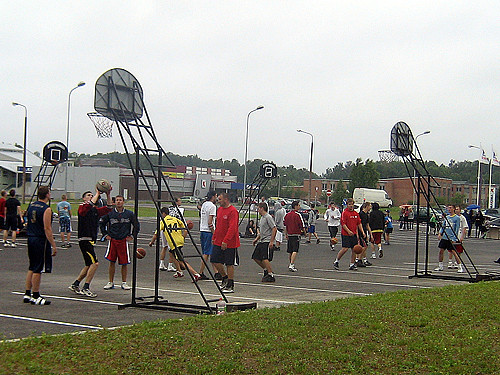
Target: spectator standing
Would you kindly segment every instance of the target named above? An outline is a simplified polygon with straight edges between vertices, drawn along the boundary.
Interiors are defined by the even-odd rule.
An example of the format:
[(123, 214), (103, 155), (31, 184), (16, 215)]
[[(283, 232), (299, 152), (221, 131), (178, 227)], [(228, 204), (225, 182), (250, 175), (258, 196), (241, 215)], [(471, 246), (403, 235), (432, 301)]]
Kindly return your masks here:
[[(390, 210), (386, 210), (385, 213), (384, 219), (385, 225), (384, 233), (385, 237), (385, 245), (390, 245), (390, 236), (393, 231), (393, 225), (392, 218), (390, 214)], [(372, 254), (372, 258), (376, 258), (376, 254)]]
[(457, 254), (455, 249), (454, 242), (458, 242), (458, 235), (460, 228), (460, 219), (455, 213), (455, 209), (454, 205), (448, 205), (447, 209), (449, 213), (443, 221), (443, 225), (438, 236), (438, 240), (440, 241), (438, 245), (439, 249), (439, 254), (438, 259), (439, 261), (438, 266), (434, 271), (443, 271), (443, 265), (444, 251), (447, 250), (452, 253), (455, 257), (457, 261), (458, 265), (458, 272), (460, 273), (464, 272), (460, 259)]
[(261, 216), (259, 224), (257, 237), (253, 241), (253, 245), (256, 246), (252, 255), (252, 259), (265, 271), (261, 282), (275, 282), (275, 278), (272, 270), (271, 263), (273, 259), (274, 243), (277, 230), (276, 225), (274, 220), (268, 212), (268, 205), (264, 202), (258, 203), (258, 211)]
[(50, 189), (46, 186), (40, 186), (37, 193), (38, 200), (30, 205), (28, 209), (28, 216), (30, 219), (27, 226), (28, 246), (29, 268), (26, 278), (25, 289), (25, 294), (23, 298), (23, 303), (30, 303), (33, 305), (49, 305), (51, 302), (40, 295), (41, 273), (51, 273), (52, 269), (52, 257), (57, 255), (57, 249), (52, 230), (52, 211), (49, 205), (50, 199)]
[(312, 235), (314, 235), (316, 239), (316, 243), (319, 244), (320, 240), (316, 232), (316, 224), (318, 212), (315, 209), (315, 205), (313, 202), (311, 205), (311, 209), (309, 210), (308, 223), (308, 239), (305, 243), (311, 243), (311, 239)]
[[(217, 195), (215, 191), (209, 191), (207, 195), (206, 200), (202, 205), (200, 209), (200, 238), (203, 258), (205, 262), (202, 261), (200, 267), (200, 272), (199, 272), (201, 280), (205, 280), (209, 278), (204, 274), (205, 264), (208, 262), (213, 250), (213, 245), (212, 241), (215, 230), (216, 218), (217, 209), (215, 203), (217, 199)], [(218, 274), (215, 269), (215, 274)], [(222, 277), (218, 277), (219, 280)]]
[(59, 218), (60, 230), (60, 234), (62, 243), (61, 248), (67, 248), (71, 247), (70, 241), (71, 233), (71, 204), (67, 201), (67, 197), (64, 193), (61, 198), (61, 202), (57, 203), (57, 209)]
[[(325, 213), (324, 218), (327, 223), (328, 228), (330, 236), (330, 238), (333, 238), (337, 236), (340, 225), (341, 214), (340, 211), (336, 205), (332, 203)], [(330, 242), (330, 246), (332, 251), (334, 250), (334, 246), (335, 245)]]
[(304, 232), (304, 223), (301, 215), (297, 212), (300, 207), (299, 201), (292, 201), (292, 210), (285, 215), (284, 220), (285, 232), (287, 240), (287, 252), (289, 255), (289, 271), (293, 272), (297, 272), (298, 270), (295, 266), (295, 261), (299, 250), (300, 242), (300, 237)]
[(130, 290), (130, 286), (128, 286), (127, 281), (128, 264), (130, 264), (130, 256), (128, 246), (128, 242), (134, 240), (137, 236), (140, 229), (140, 225), (133, 212), (124, 208), (125, 201), (123, 196), (117, 195), (115, 198), (115, 208), (103, 217), (106, 238), (109, 242), (105, 257), (109, 262), (109, 281), (104, 287), (104, 289), (114, 289), (114, 279), (116, 260), (121, 266), (121, 273), (122, 279), (121, 288), (125, 290)]
[(380, 208), (379, 204), (375, 202), (372, 206), (372, 211), (369, 216), (369, 226), (371, 230), (373, 242), (372, 240), (372, 258), (376, 258), (375, 253), (375, 246), (377, 246), (378, 253), (379, 257), (383, 256), (382, 244), (381, 243), (385, 225), (385, 218), (383, 212), (378, 208)]
[(285, 210), (280, 202), (276, 202), (275, 207), (274, 218), (277, 230), (276, 236), (276, 240), (275, 251), (280, 251), (280, 246), (283, 241), (284, 223), (284, 218), (286, 214)]
[(220, 206), (217, 211), (216, 220), (216, 227), (213, 236), (213, 248), (211, 257), (211, 261), (222, 276), (221, 288), (224, 293), (234, 293), (234, 267), (239, 264), (238, 248), (240, 245), (238, 226), (239, 220), (239, 214), (235, 207), (231, 205), (228, 193), (224, 192), (218, 195)]
[[(16, 193), (14, 189), (9, 190), (9, 197), (6, 201), (4, 210), (5, 220), (5, 224), (3, 238), (3, 242), (5, 247), (17, 247), (16, 241), (17, 231), (19, 227), (18, 222), (19, 221), (18, 217), (20, 217), (21, 223), (21, 227), (24, 220), (21, 211), (21, 205), (19, 201), (16, 197)], [(10, 229), (12, 233), (12, 242), (8, 243), (8, 233)]]

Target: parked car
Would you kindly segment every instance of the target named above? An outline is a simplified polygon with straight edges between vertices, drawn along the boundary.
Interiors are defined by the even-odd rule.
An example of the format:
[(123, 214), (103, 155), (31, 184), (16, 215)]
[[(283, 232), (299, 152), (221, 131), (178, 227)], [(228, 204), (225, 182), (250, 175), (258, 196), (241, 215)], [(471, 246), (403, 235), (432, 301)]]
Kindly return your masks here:
[(486, 216), (494, 218), (500, 218), (500, 213), (499, 209), (495, 209), (491, 208), (493, 209), (487, 209), (483, 211), (483, 214)]
[(198, 201), (198, 199), (193, 196), (182, 196), (181, 198), (181, 202), (184, 203), (197, 203)]

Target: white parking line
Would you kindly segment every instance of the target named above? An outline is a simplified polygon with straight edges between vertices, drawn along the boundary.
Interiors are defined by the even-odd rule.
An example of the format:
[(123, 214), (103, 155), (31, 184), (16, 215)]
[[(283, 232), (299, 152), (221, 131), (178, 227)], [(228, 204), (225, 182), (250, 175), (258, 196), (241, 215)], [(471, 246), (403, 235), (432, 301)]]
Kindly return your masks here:
[[(365, 296), (368, 295), (372, 295), (369, 293), (365, 293), (345, 291), (338, 290), (324, 289), (310, 288), (294, 287), (281, 285), (271, 284), (265, 284), (266, 287), (271, 287), (285, 289), (299, 290), (317, 292), (333, 293), (346, 294), (361, 295)], [(263, 286), (263, 284), (247, 283), (243, 282), (239, 282), (236, 284), (255, 286)], [(297, 276), (295, 277), (321, 280), (334, 280), (332, 279), (317, 278), (307, 277), (303, 277)], [(281, 277), (294, 277), (290, 275), (279, 275), (275, 274), (276, 276)]]
[[(121, 305), (124, 303), (120, 303), (105, 301), (93, 299), (87, 299), (71, 297), (65, 297), (61, 296), (49, 295), (44, 294), (45, 297), (49, 297), (55, 299), (59, 299), (73, 301), (83, 302), (94, 303), (103, 304), (114, 305), (119, 306), (117, 305)], [(19, 295), (24, 295), (24, 293), (22, 292), (18, 292), (14, 291), (11, 293)]]
[[(392, 277), (408, 279), (408, 276), (406, 275), (385, 274), (371, 272), (361, 271), (360, 272), (355, 274), (370, 275), (375, 276)], [(353, 272), (351, 271), (343, 271), (328, 269), (314, 269), (314, 271), (329, 272), (351, 273)], [(370, 266), (370, 268), (375, 268), (372, 266)]]
[(5, 314), (0, 313), (0, 317), (22, 320), (37, 322), (52, 324), (67, 326), (83, 328), (90, 329), (103, 329), (102, 327), (96, 326), (84, 325), (80, 324), (72, 323), (57, 321), (42, 319), (32, 318), (28, 317)]

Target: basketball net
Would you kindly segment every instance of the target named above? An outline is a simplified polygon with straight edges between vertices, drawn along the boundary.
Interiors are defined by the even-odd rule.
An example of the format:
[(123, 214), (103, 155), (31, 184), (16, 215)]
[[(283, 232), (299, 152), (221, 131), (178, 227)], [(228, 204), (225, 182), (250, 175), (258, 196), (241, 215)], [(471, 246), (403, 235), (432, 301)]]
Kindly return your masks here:
[(87, 113), (87, 115), (92, 122), (96, 130), (98, 138), (112, 138), (112, 128), (114, 121), (106, 117), (99, 113), (95, 112)]

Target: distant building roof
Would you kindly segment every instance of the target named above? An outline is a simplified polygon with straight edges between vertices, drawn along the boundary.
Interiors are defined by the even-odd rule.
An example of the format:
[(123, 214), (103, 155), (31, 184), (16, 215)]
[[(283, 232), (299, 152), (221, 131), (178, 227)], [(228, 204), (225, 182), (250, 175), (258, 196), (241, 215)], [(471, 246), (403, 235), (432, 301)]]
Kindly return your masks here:
[[(14, 145), (2, 142), (0, 145), (0, 168), (8, 170), (12, 172), (17, 172), (17, 167), (22, 167), (23, 157), (23, 150), (22, 146), (18, 145)], [(27, 149), (26, 158), (26, 167), (40, 166), (42, 163), (42, 159), (39, 157), (33, 154)]]

